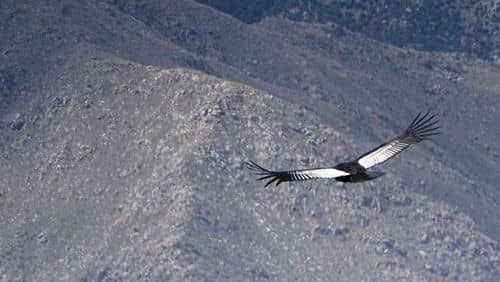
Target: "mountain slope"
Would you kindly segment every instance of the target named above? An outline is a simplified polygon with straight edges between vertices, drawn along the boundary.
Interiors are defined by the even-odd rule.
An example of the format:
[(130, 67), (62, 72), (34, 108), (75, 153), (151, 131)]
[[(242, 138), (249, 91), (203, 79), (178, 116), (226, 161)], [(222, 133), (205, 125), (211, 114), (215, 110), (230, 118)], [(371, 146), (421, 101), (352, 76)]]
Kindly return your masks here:
[[(13, 219), (2, 232), (2, 272), (11, 279), (46, 280), (73, 278), (91, 280), (108, 278), (129, 280), (186, 279), (232, 280), (285, 279), (355, 280), (377, 277), (381, 279), (440, 278), (477, 280), (499, 276), (499, 244), (478, 232), (470, 219), (451, 208), (400, 188), (401, 178), (390, 174), (384, 181), (348, 186), (329, 181), (308, 182), (301, 185), (262, 189), (243, 168), (242, 161), (251, 158), (261, 161), (268, 158), (263, 149), (276, 157), (274, 164), (293, 165), (295, 158), (304, 160), (303, 166), (326, 165), (320, 155), (333, 153), (349, 146), (348, 137), (321, 122), (315, 114), (303, 108), (239, 84), (230, 83), (183, 69), (165, 70), (138, 65), (100, 53), (91, 58), (76, 56), (62, 69), (59, 81), (45, 91), (36, 122), (25, 127), (10, 146), (25, 144), (10, 152), (7, 157), (23, 161), (1, 163), (2, 175), (11, 175), (2, 183), (3, 223)], [(26, 177), (16, 171), (31, 171)], [(334, 140), (324, 135), (338, 135)], [(293, 155), (285, 152), (294, 147)]]
[(449, 203), (472, 215), (484, 231), (497, 239), (500, 233), (500, 222), (490, 216), (496, 211), (500, 196), (497, 186), (500, 177), (496, 172), (500, 156), (500, 148), (498, 143), (499, 133), (495, 128), (500, 104), (497, 98), (499, 69), (486, 62), (471, 60), (457, 54), (427, 53), (385, 45), (357, 34), (335, 32), (337, 28), (327, 25), (314, 25), (292, 22), (277, 18), (269, 18), (254, 25), (247, 25), (217, 11), (191, 1), (173, 1), (166, 3), (143, 1), (141, 5), (116, 6), (121, 10), (150, 27), (169, 40), (203, 58), (211, 67), (213, 75), (247, 84), (313, 110), (325, 123), (342, 122), (342, 126), (356, 141), (347, 157), (343, 151), (331, 157), (353, 158), (400, 132), (418, 111), (431, 109), (441, 117), (446, 130), (433, 144), (434, 160), (419, 160), (404, 162), (394, 173), (400, 174), (414, 169), (417, 163), (430, 163), (424, 175), (418, 179), (409, 178), (411, 189)]
[[(495, 281), (500, 275), (499, 221), (495, 216), (500, 196), (498, 190), (499, 132), (495, 130), (498, 117), (498, 68), (488, 62), (448, 53), (428, 53), (383, 44), (356, 33), (337, 31), (336, 26), (295, 22), (274, 16), (250, 25), (194, 1), (135, 1), (136, 5), (122, 5), (124, 1), (47, 1), (3, 1), (1, 5), (0, 54), (0, 218), (0, 276), (2, 280), (266, 280), (476, 280)], [(326, 166), (358, 156), (403, 130), (417, 111), (430, 109), (440, 115), (444, 133), (430, 142), (419, 144), (380, 168), (389, 174), (373, 182), (349, 185), (323, 180), (263, 188), (242, 163), (251, 159), (274, 169)]]
[(301, 1), (292, 0), (282, 1), (244, 1), (232, 2), (216, 0), (199, 0), (198, 2), (206, 4), (248, 23), (260, 22), (265, 17), (279, 15), (295, 21), (300, 21), (318, 23), (333, 23), (342, 33), (343, 29), (361, 33), (371, 38), (394, 45), (426, 51), (459, 52), (498, 62), (499, 54), (499, 44), (498, 35), (500, 31), (499, 2), (494, 0), (484, 1), (414, 1), (398, 2), (376, 1), (319, 1), (315, 0)]

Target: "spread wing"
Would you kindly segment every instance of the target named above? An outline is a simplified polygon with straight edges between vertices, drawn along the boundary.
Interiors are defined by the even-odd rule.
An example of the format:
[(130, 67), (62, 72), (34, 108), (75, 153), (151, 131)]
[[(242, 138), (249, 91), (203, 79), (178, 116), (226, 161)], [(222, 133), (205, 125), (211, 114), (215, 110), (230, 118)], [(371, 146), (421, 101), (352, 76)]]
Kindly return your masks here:
[(429, 111), (424, 115), (418, 114), (403, 134), (392, 140), (383, 144), (358, 158), (357, 162), (366, 169), (386, 161), (391, 158), (400, 153), (411, 145), (429, 139), (429, 137), (440, 133), (435, 130), (440, 128), (437, 124), (440, 120), (435, 119), (435, 115), (429, 116)]
[(257, 175), (261, 177), (256, 180), (261, 180), (270, 179), (265, 185), (266, 187), (276, 181), (276, 187), (282, 182), (295, 181), (300, 181), (312, 179), (317, 178), (333, 178), (348, 175), (350, 174), (346, 172), (341, 170), (330, 168), (323, 168), (309, 169), (286, 171), (271, 171), (262, 167), (256, 163), (252, 161), (246, 163), (247, 167), (255, 172), (256, 176)]

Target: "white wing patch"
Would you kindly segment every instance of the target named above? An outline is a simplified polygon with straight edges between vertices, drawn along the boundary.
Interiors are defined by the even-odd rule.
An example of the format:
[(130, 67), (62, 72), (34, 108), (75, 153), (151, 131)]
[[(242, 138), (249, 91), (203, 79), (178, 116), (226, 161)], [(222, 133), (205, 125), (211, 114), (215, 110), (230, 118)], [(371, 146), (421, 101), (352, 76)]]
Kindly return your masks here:
[(411, 145), (428, 139), (432, 136), (440, 133), (437, 131), (440, 127), (436, 125), (439, 121), (435, 119), (435, 115), (429, 116), (430, 112), (428, 112), (424, 115), (418, 114), (402, 135), (386, 143), (363, 155), (357, 160), (360, 165), (367, 169), (372, 166), (376, 165), (385, 161), (400, 153)]
[(405, 143), (395, 140), (391, 142), (383, 145), (377, 149), (361, 157), (357, 162), (366, 169), (373, 166), (383, 162), (389, 159), (398, 154), (410, 146), (410, 144)]
[(295, 174), (299, 177), (309, 177), (306, 179), (319, 178), (335, 178), (337, 177), (349, 175), (350, 174), (344, 171), (331, 168), (320, 168), (318, 169), (303, 170), (297, 171), (295, 171), (291, 174)]

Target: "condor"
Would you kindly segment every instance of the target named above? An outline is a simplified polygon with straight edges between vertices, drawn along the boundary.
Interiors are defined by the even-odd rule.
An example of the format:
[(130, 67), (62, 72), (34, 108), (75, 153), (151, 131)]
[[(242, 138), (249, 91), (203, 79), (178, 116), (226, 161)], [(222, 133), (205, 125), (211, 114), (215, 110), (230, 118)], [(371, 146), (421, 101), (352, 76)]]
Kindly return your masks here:
[(411, 145), (428, 139), (432, 136), (441, 133), (436, 131), (440, 128), (437, 124), (440, 121), (428, 112), (425, 114), (419, 113), (404, 132), (403, 134), (364, 154), (355, 160), (350, 162), (341, 163), (333, 167), (284, 171), (273, 171), (266, 169), (252, 161), (246, 163), (247, 167), (252, 170), (260, 177), (256, 180), (268, 180), (265, 187), (275, 182), (278, 185), (283, 182), (308, 180), (318, 178), (334, 178), (338, 181), (345, 182), (362, 182), (377, 178), (385, 174), (384, 172), (368, 171), (369, 168), (386, 161), (400, 153)]

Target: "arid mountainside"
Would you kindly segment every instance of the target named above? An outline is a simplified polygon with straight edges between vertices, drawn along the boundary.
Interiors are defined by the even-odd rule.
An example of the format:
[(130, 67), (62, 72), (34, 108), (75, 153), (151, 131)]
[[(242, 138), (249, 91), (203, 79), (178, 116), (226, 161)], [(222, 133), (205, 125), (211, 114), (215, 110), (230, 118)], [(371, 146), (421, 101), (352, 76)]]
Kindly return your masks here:
[(361, 33), (371, 38), (402, 47), (409, 47), (425, 51), (449, 51), (469, 54), (500, 62), (500, 2), (496, 0), (474, 1), (475, 0), (457, 1), (442, 0), (432, 1), (382, 1), (384, 0), (354, 1), (309, 0), (302, 1), (290, 0), (270, 1), (266, 0), (252, 1), (199, 0), (200, 3), (204, 3), (229, 14), (247, 23), (259, 22), (265, 17), (278, 15), (292, 20), (313, 23), (333, 24), (341, 33), (343, 29)]
[[(365, 31), (369, 23), (360, 22), (358, 30), (319, 20), (310, 21), (285, 16), (294, 2), (248, 7), (263, 14), (250, 21), (207, 1), (8, 1), (0, 2), (0, 225), (0, 280), (13, 281), (91, 281), (140, 280), (208, 281), (303, 280), (334, 281), (434, 280), (495, 281), (500, 278), (500, 221), (498, 217), (500, 148), (499, 113), (500, 70), (490, 57), (451, 48), (434, 50), (415, 48), (409, 38), (404, 44), (384, 40)], [(400, 133), (418, 112), (430, 109), (440, 116), (443, 134), (410, 149), (379, 168), (388, 174), (372, 182), (351, 185), (321, 180), (264, 187), (242, 164), (252, 159), (272, 169), (326, 166), (352, 159)], [(294, 8), (307, 13), (301, 5)]]

